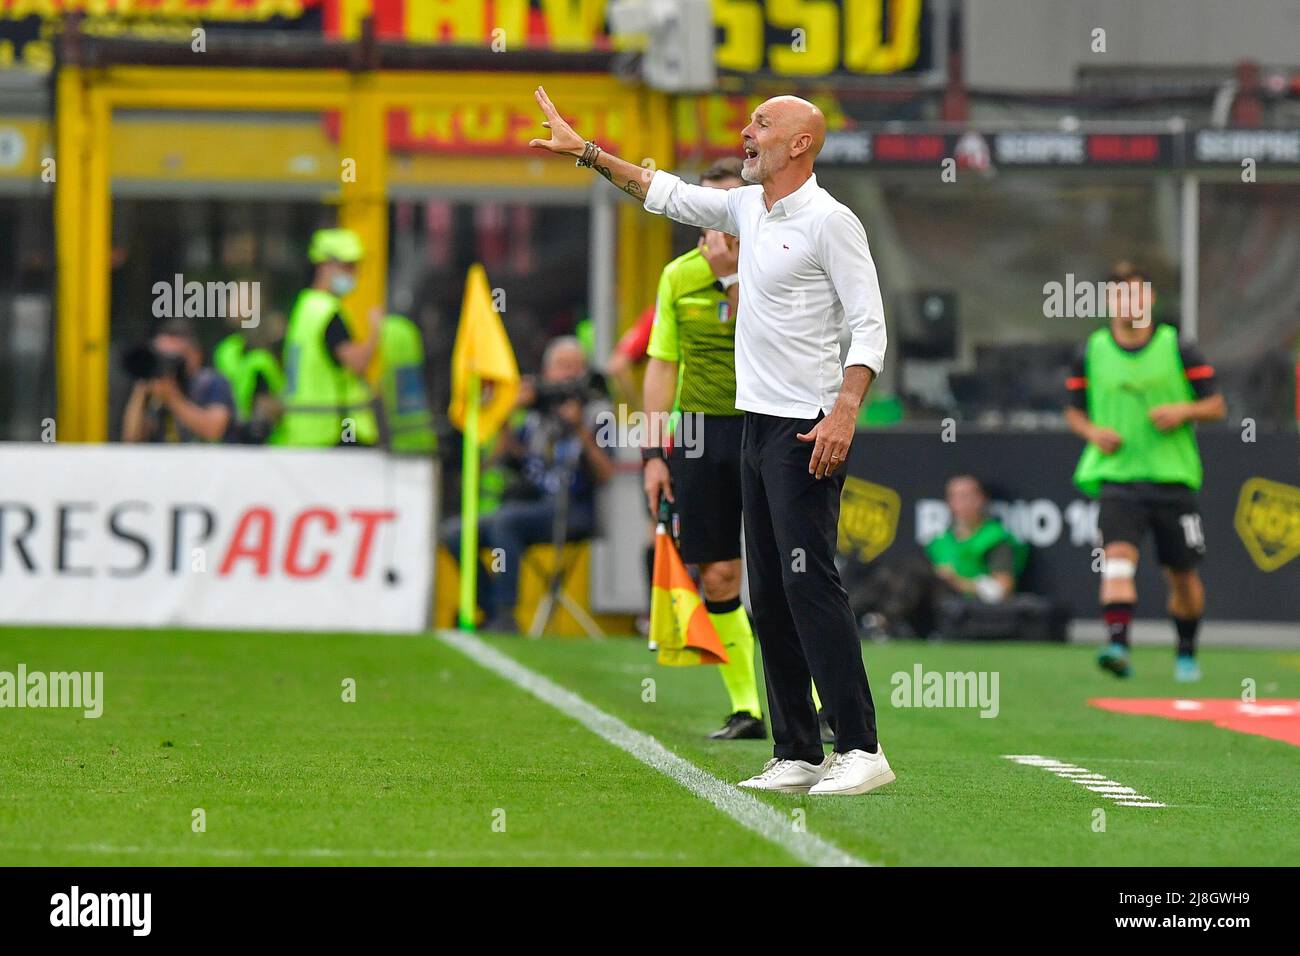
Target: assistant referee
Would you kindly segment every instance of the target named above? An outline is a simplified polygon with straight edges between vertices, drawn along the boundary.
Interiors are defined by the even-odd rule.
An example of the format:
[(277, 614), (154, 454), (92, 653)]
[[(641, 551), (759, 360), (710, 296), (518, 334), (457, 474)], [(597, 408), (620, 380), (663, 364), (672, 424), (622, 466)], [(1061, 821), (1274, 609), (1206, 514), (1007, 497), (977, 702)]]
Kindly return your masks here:
[[(621, 160), (575, 134), (539, 86), (535, 95), (552, 136), (529, 145), (576, 157), (657, 214), (738, 237), (741, 300), (736, 338), (737, 408), (744, 411), (742, 495), (750, 591), (763, 658), (775, 757), (741, 786), (756, 789), (831, 795), (863, 794), (895, 780), (877, 737), (874, 709), (851, 608), (834, 564), (843, 465), (853, 438), (857, 413), (868, 387), (883, 365), (886, 337), (881, 296), (864, 229), (856, 216), (817, 184), (812, 165), (825, 139), (826, 121), (817, 106), (796, 97), (780, 96), (761, 103), (741, 133), (745, 154), (742, 175), (751, 185), (724, 191), (683, 183), (678, 177)], [(833, 754), (824, 756), (810, 687), (815, 679), (836, 735)], [(847, 326), (852, 341), (842, 364), (838, 339)]]
[[(762, 739), (766, 738), (754, 667), (754, 634), (741, 600), (742, 440), (743, 415), (735, 407), (736, 383), (734, 343), (739, 289), (737, 241), (716, 230), (703, 230), (697, 247), (671, 261), (661, 274), (647, 353), (650, 359), (644, 379), (644, 411), (658, 421), (671, 410), (692, 417), (694, 448), (676, 440), (667, 454), (655, 443), (642, 450), (644, 485), (651, 515), (658, 515), (661, 495), (671, 503), (680, 554), (685, 563), (697, 565), (707, 612), (727, 652), (728, 662), (717, 667), (730, 699), (731, 711), (723, 726), (709, 736), (713, 739)], [(725, 190), (744, 185), (739, 158), (729, 157), (717, 161), (701, 175), (702, 185)]]

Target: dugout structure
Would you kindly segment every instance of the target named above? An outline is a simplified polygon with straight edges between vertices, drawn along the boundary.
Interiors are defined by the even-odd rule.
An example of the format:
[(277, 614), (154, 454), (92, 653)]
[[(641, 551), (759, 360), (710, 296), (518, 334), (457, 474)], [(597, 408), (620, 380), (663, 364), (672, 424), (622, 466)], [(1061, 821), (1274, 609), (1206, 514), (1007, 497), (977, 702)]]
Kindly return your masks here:
[[(116, 115), (124, 111), (291, 113), (317, 112), (338, 117), (340, 160), (351, 161), (354, 175), (340, 173), (336, 196), (339, 224), (357, 231), (368, 252), (348, 302), (353, 321), (360, 321), (366, 303), (385, 302), (390, 186), (393, 176), (385, 119), (393, 109), (479, 105), (485, 109), (528, 102), (539, 76), (568, 112), (599, 111), (619, 133), (618, 149), (626, 156), (669, 165), (674, 149), (667, 97), (614, 75), (612, 54), (539, 51), (493, 52), (378, 42), (368, 24), (357, 42), (209, 34), (202, 53), (185, 44), (89, 37), (81, 32), (79, 17), (71, 16), (60, 41), (54, 79), (55, 236), (57, 269), (56, 340), (58, 435), (64, 441), (99, 442), (107, 440), (109, 407), (110, 273), (113, 187), (110, 148)], [(609, 350), (615, 334), (653, 297), (659, 266), (670, 254), (670, 227), (662, 218), (644, 216), (637, 205), (598, 181), (591, 184), (590, 295), (598, 349)], [(492, 187), (524, 163), (551, 162), (548, 174), (572, 189), (575, 175), (562, 160), (540, 155), (490, 162), (447, 162), (446, 187)]]

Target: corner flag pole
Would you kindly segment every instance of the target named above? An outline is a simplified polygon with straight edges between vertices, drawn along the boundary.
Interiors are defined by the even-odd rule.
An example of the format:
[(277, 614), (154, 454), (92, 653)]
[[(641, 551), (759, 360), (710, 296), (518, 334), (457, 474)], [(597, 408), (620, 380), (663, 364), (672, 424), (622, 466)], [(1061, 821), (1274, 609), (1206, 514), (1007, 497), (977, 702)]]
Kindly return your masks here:
[(477, 590), (478, 512), (480, 458), (479, 437), (480, 379), (477, 372), (471, 372), (468, 377), (463, 441), (459, 624), (461, 630), (471, 631), (475, 630), (475, 619)]

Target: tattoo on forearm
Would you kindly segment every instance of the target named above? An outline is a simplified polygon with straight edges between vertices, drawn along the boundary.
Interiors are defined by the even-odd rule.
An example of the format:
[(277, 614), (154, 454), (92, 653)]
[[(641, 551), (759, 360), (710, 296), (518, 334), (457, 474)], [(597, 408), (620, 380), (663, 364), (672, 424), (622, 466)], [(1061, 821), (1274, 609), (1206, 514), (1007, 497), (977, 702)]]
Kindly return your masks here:
[[(623, 191), (636, 198), (642, 198), (642, 192), (640, 184), (634, 180), (629, 180), (624, 186), (620, 187)], [(598, 173), (612, 183), (614, 183), (614, 179), (610, 167), (597, 165), (595, 168)]]

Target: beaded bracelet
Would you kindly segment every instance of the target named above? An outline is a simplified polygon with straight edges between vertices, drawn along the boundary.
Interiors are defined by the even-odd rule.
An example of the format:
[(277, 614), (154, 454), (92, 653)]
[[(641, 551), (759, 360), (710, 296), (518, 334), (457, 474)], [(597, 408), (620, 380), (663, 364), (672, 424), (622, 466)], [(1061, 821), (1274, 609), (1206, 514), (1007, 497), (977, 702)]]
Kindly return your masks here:
[(582, 155), (576, 160), (576, 167), (592, 167), (602, 149), (593, 141), (586, 141)]

